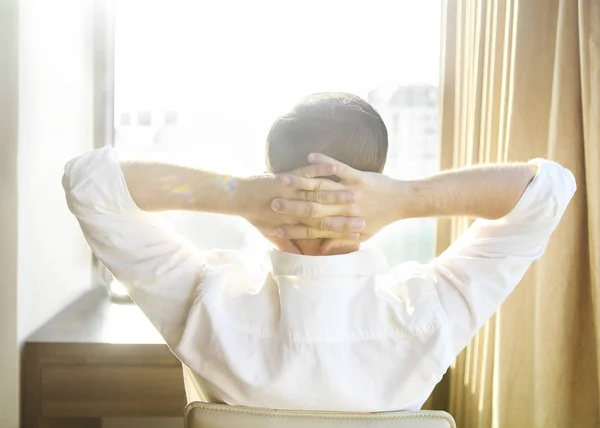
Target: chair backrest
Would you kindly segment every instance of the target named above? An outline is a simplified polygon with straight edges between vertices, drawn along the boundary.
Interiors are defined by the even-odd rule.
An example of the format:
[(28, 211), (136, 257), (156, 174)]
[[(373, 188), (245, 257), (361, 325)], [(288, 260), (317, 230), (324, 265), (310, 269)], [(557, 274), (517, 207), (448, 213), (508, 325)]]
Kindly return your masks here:
[(290, 411), (263, 409), (199, 402), (192, 402), (185, 408), (185, 428), (334, 428), (456, 428), (454, 420), (448, 413), (439, 411), (394, 412), (370, 413), (315, 412), (307, 411)]

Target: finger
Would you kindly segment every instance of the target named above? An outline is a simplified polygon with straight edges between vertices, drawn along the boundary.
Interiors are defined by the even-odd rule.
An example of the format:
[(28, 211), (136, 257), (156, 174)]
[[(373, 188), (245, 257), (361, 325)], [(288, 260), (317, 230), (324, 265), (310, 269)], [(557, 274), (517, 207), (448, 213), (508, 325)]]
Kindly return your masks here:
[(356, 209), (353, 204), (321, 204), (313, 202), (299, 201), (279, 199), (272, 200), (271, 206), (272, 210), (281, 214), (299, 218), (318, 218), (338, 216), (354, 216)]
[(331, 204), (346, 204), (355, 202), (356, 196), (354, 192), (348, 190), (344, 185), (328, 179), (316, 178), (308, 178), (291, 174), (286, 174), (281, 177), (284, 184), (293, 188), (298, 189), (296, 194), (288, 198), (322, 203)]
[(323, 204), (351, 204), (355, 202), (357, 198), (355, 193), (350, 191), (301, 191), (301, 195), (300, 193), (297, 198), (312, 202), (317, 202)]
[(360, 234), (356, 232), (343, 232), (343, 233), (324, 230), (303, 225), (287, 225), (280, 227), (277, 231), (277, 237), (283, 239), (340, 239), (354, 241), (360, 240)]
[(327, 217), (320, 219), (318, 225), (321, 230), (325, 230), (337, 232), (360, 232), (366, 227), (366, 223), (364, 219), (356, 217), (350, 217), (338, 216), (336, 217)]
[(320, 251), (322, 255), (331, 255), (346, 254), (351, 252), (358, 251), (360, 247), (360, 243), (354, 240), (348, 241), (349, 240), (328, 239), (323, 242), (321, 246)]
[(320, 165), (324, 164), (328, 164), (333, 166), (335, 170), (335, 175), (343, 180), (351, 180), (360, 178), (360, 171), (357, 170), (347, 165), (328, 156), (321, 154), (317, 153), (313, 153), (308, 156), (308, 161), (312, 164)]
[(282, 180), (284, 184), (293, 188), (307, 191), (328, 190), (340, 190), (345, 189), (345, 186), (332, 180), (325, 178), (309, 178), (291, 173), (282, 175)]
[(334, 175), (336, 172), (336, 167), (333, 163), (329, 162), (327, 163), (311, 162), (311, 164), (293, 171), (290, 173), (292, 174), (300, 176), (307, 178), (324, 177)]

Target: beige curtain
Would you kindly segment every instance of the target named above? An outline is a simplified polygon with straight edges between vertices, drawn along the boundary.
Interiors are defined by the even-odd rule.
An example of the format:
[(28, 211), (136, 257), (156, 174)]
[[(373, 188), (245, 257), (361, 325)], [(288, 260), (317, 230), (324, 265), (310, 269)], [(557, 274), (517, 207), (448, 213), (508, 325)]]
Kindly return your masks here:
[[(441, 94), (441, 114), (442, 168), (449, 168), (484, 162), (524, 161), (538, 156), (554, 160), (574, 171), (579, 189), (541, 260), (535, 263), (517, 289), (459, 357), (430, 401), (430, 406), (448, 409), (455, 416), (459, 428), (482, 427), (516, 428), (599, 427), (600, 261), (600, 0), (444, 0)], [(440, 223), (437, 250), (442, 250), (469, 225), (463, 218)]]

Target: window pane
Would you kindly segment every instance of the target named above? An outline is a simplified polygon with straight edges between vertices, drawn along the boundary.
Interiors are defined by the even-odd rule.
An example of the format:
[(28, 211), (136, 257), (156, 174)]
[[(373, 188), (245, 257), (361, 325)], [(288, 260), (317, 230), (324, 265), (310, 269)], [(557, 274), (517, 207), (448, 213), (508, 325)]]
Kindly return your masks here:
[[(257, 0), (251, 1), (192, 2), (179, 0), (120, 0), (117, 4), (115, 47), (115, 142), (116, 148), (176, 161), (184, 161), (202, 168), (243, 175), (265, 171), (264, 142), (272, 121), (307, 94), (322, 91), (352, 92), (368, 100), (381, 114), (388, 128), (390, 146), (386, 173), (401, 178), (412, 178), (435, 172), (438, 168), (437, 85), (439, 68), (440, 0), (303, 1), (299, 2)], [(178, 230), (201, 248), (268, 248), (267, 242), (240, 218), (176, 212), (166, 214)], [(435, 222), (431, 220), (411, 220), (396, 224), (373, 239), (371, 244), (382, 247), (392, 263), (412, 259), (427, 261), (434, 253)]]

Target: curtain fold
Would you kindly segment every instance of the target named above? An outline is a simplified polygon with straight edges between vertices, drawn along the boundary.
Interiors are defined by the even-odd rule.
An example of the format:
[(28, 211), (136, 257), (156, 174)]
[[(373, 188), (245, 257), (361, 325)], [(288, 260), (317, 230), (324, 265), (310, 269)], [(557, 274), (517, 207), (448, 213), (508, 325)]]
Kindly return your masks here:
[[(599, 271), (600, 173), (600, 0), (443, 0), (443, 33), (440, 98), (441, 160), (443, 169), (489, 162), (525, 161), (538, 156), (554, 160), (572, 170), (578, 183), (578, 191), (542, 258), (534, 264), (516, 290), (461, 354), (429, 401), (429, 407), (448, 409), (461, 428), (478, 427), (600, 427), (600, 275)], [(438, 229), (438, 254), (470, 225), (466, 219), (441, 220)]]

